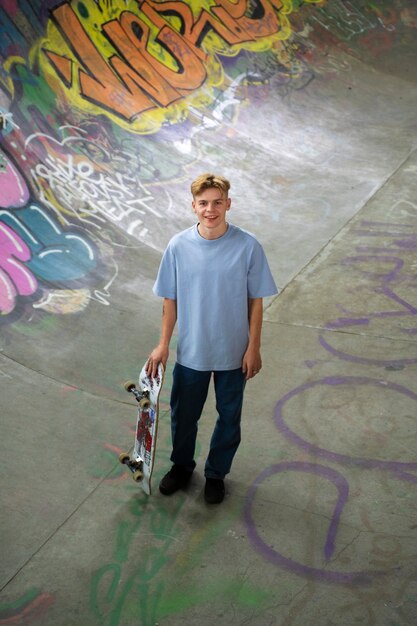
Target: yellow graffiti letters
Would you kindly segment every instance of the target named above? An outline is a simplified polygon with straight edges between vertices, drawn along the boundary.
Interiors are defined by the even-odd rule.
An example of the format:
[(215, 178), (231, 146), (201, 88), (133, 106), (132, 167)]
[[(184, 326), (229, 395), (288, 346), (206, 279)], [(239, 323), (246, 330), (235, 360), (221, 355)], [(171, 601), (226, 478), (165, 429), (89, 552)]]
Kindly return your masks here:
[(78, 97), (131, 123), (142, 113), (163, 107), (168, 107), (201, 87), (207, 78), (207, 64), (211, 53), (238, 45), (248, 45), (274, 35), (281, 39), (287, 36), (287, 19), (283, 13), (288, 13), (287, 0), (218, 0), (210, 9), (202, 8), (196, 17), (185, 2), (144, 0), (138, 2), (138, 14), (130, 10), (121, 10), (117, 17), (102, 23), (100, 32), (95, 24), (95, 42), (91, 38), (88, 26), (83, 24), (69, 2), (62, 4), (52, 11), (52, 19), (68, 48), (68, 54), (52, 48), (50, 40), (43, 51), (64, 87), (71, 92), (71, 98)]
[[(126, 84), (130, 84), (130, 81), (140, 86), (141, 89), (151, 96), (156, 103), (162, 106), (167, 106), (182, 96), (168, 84), (149, 61), (150, 54), (146, 50), (149, 37), (149, 28), (132, 13), (124, 12), (121, 16), (119, 21), (113, 20), (102, 27), (104, 33), (115, 48), (129, 64), (127, 64), (118, 57), (114, 55), (110, 61), (115, 70), (123, 79)], [(134, 40), (133, 29), (134, 25), (138, 34)]]
[(246, 33), (249, 39), (257, 39), (269, 36), (277, 33), (280, 29), (280, 23), (269, 1), (267, 0), (257, 0), (251, 16), (247, 16), (248, 8), (248, 4), (247, 0), (239, 0), (235, 4), (227, 0), (217, 0), (217, 4), (212, 10), (213, 14), (222, 22), (226, 24), (231, 22), (232, 19), (240, 30)]
[[(122, 81), (120, 77), (115, 74), (103, 58), (89, 37), (72, 8), (66, 3), (53, 10), (53, 16), (55, 21), (71, 47), (72, 51), (87, 71), (79, 68), (79, 80), (81, 95), (87, 100), (126, 118), (130, 119), (139, 113), (156, 106), (149, 97), (145, 94), (136, 81), (132, 79), (133, 70), (129, 71), (129, 67), (120, 60), (119, 70), (125, 70), (124, 76), (126, 82)], [(123, 91), (123, 97), (119, 97)]]

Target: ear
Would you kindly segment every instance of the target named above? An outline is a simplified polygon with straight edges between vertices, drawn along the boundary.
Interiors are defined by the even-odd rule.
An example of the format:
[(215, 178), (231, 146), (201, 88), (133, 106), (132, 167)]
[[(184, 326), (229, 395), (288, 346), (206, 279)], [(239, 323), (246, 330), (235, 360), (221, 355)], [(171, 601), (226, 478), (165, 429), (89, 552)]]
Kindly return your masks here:
[(229, 210), (231, 206), (231, 198), (228, 198), (227, 201), (226, 210)]
[(192, 204), (192, 208), (195, 213), (196, 211), (195, 206), (195, 202), (193, 199)]

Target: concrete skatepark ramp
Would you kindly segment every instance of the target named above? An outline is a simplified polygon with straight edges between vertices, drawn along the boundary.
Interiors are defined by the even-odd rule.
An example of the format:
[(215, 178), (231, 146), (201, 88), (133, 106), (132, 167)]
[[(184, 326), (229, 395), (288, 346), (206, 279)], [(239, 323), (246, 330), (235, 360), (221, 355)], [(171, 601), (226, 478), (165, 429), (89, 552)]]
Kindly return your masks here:
[[(416, 541), (417, 439), (416, 255), (417, 251), (417, 10), (414, 1), (189, 0), (167, 2), (122, 0), (0, 0), (0, 359), (2, 488), (0, 625), (81, 626), (151, 626), (235, 624), (294, 626), (410, 626), (417, 623)], [(123, 380), (134, 378), (159, 337), (161, 303), (151, 292), (162, 252), (172, 235), (193, 223), (188, 183), (204, 170), (222, 173), (232, 181), (230, 221), (256, 234), (264, 247), (281, 294), (265, 303), (262, 375), (247, 384), (242, 442), (226, 485), (227, 497), (219, 508), (204, 504), (202, 468), (215, 416), (213, 397), (206, 407), (200, 425), (197, 470), (188, 490), (167, 498), (156, 492), (148, 499), (117, 462), (118, 453), (131, 443), (136, 411), (123, 389)], [(174, 336), (164, 391), (155, 473), (157, 482), (170, 465), (169, 389), (176, 348)]]

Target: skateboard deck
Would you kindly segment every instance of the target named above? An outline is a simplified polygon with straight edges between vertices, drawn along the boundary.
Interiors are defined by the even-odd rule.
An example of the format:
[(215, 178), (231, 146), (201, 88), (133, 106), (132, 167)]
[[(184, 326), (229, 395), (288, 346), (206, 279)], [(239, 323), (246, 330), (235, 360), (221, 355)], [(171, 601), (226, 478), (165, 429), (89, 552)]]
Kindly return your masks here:
[(153, 378), (146, 375), (146, 363), (140, 372), (137, 386), (133, 381), (126, 382), (124, 386), (127, 391), (133, 394), (139, 404), (138, 409), (134, 445), (131, 453), (122, 453), (119, 457), (119, 461), (131, 471), (134, 480), (141, 483), (141, 487), (147, 495), (151, 495), (151, 479), (154, 463), (159, 411), (159, 398), (164, 378), (164, 367), (159, 363), (157, 376)]

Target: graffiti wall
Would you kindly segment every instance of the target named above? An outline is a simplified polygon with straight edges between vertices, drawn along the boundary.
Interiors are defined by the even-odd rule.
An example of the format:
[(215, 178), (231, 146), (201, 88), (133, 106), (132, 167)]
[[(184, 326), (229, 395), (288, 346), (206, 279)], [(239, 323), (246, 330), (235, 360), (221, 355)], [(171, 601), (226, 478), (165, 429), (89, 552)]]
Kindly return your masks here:
[(318, 51), (336, 46), (358, 56), (371, 47), (375, 57), (415, 31), (417, 18), (412, 9), (402, 9), (400, 1), (360, 7), (348, 1), (286, 0), (195, 0), (182, 1), (92, 0), (59, 2), (52, 0), (0, 0), (1, 65), (0, 82), (0, 318), (3, 323), (43, 314), (64, 314), (84, 311), (92, 298), (107, 304), (106, 291), (117, 277), (119, 247), (130, 240), (161, 251), (164, 246), (159, 234), (173, 204), (169, 183), (183, 179), (199, 154), (199, 134), (206, 130), (220, 132), (238, 118), (240, 110), (275, 92), (284, 94), (305, 88), (318, 74), (344, 71), (329, 54), (325, 69), (318, 61)]

